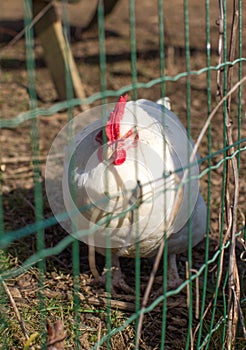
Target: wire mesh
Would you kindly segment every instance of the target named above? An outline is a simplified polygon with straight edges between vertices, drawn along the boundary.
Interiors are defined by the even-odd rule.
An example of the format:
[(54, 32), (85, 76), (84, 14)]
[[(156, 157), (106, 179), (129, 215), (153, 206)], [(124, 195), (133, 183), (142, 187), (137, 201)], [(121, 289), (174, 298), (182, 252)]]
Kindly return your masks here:
[[(211, 21), (212, 5), (209, 0), (202, 2), (204, 16), (196, 9), (195, 13), (189, 8), (189, 1), (177, 2), (183, 15), (183, 29), (171, 28), (168, 19), (175, 15), (171, 5), (159, 0), (156, 5), (155, 35), (159, 39), (155, 42), (158, 57), (151, 57), (159, 70), (153, 78), (146, 74), (142, 80), (141, 63), (146, 60), (144, 71), (151, 62), (147, 54), (143, 60), (138, 48), (144, 39), (138, 26), (140, 2), (129, 0), (127, 29), (128, 35), (123, 38), (127, 43), (130, 54), (126, 60), (130, 67), (128, 82), (116, 84), (107, 54), (113, 56), (109, 48), (105, 12), (106, 1), (99, 0), (97, 7), (97, 30), (98, 44), (99, 88), (82, 100), (75, 97), (69, 64), (65, 67), (67, 100), (39, 106), (35, 58), (36, 53), (33, 23), (32, 0), (24, 0), (25, 47), (29, 108), (10, 118), (3, 113), (0, 122), (1, 133), (24, 127), (30, 140), (31, 152), (27, 161), (31, 163), (33, 183), (32, 204), (28, 199), (24, 199), (33, 210), (32, 220), (11, 222), (9, 211), (24, 216), (23, 200), (12, 203), (12, 192), (4, 190), (8, 180), (4, 174), (5, 165), (12, 161), (1, 150), (0, 200), (1, 294), (1, 345), (3, 349), (47, 348), (50, 340), (50, 331), (46, 329), (46, 322), (62, 320), (66, 328), (58, 342), (66, 341), (62, 348), (123, 349), (127, 348), (152, 349), (196, 349), (245, 348), (245, 234), (245, 157), (246, 151), (244, 82), (246, 57), (243, 42), (246, 30), (243, 14), (245, 7), (242, 0), (228, 2), (220, 1), (217, 13), (219, 28), (212, 32)], [(202, 155), (198, 162), (202, 170), (198, 176), (207, 205), (207, 227), (205, 237), (200, 248), (192, 248), (192, 228), (189, 222), (189, 242), (187, 255), (181, 256), (179, 265), (184, 281), (176, 290), (167, 290), (167, 272), (168, 249), (165, 243), (161, 267), (163, 293), (151, 296), (146, 306), (142, 306), (143, 298), (142, 276), (149, 277), (153, 262), (141, 262), (138, 244), (133, 265), (134, 296), (112, 295), (111, 249), (106, 249), (105, 265), (107, 270), (105, 292), (92, 287), (86, 296), (87, 287), (91, 282), (88, 271), (83, 266), (85, 257), (75, 227), (73, 235), (63, 235), (58, 227), (57, 219), (67, 218), (68, 214), (62, 211), (57, 218), (52, 216), (44, 193), (42, 156), (40, 145), (46, 134), (41, 134), (40, 117), (49, 119), (66, 109), (66, 122), (73, 120), (77, 107), (113, 101), (128, 92), (133, 100), (139, 98), (174, 97), (174, 111), (183, 116), (189, 138), (197, 138), (206, 120), (210, 119), (202, 145)], [(236, 307), (232, 316), (228, 267), (232, 262), (231, 246), (234, 238), (230, 225), (230, 212), (228, 198), (235, 198), (234, 190), (237, 181), (240, 188), (236, 237), (237, 241), (235, 270), (238, 266), (240, 281), (240, 296), (233, 299)], [(26, 310), (26, 302), (18, 290), (26, 277), (31, 275), (36, 287), (36, 296), (29, 305), (34, 311)], [(63, 32), (68, 50), (71, 46), (70, 29), (67, 2), (63, 0), (61, 5)], [(232, 16), (237, 12), (237, 48), (235, 56), (231, 61), (229, 53)], [(201, 32), (195, 33), (193, 21), (196, 29), (202, 17), (205, 23), (200, 56), (196, 56), (193, 38)], [(228, 109), (228, 100), (232, 98), (228, 87), (228, 74), (231, 69), (235, 69), (231, 110)], [(177, 32), (177, 37), (182, 33), (181, 49), (171, 45), (168, 31)], [(228, 143), (228, 112), (233, 120), (235, 130), (233, 143)], [(62, 292), (52, 294), (52, 287), (61, 280), (66, 280), (67, 289), (61, 285)], [(240, 178), (233, 180), (231, 163), (236, 158)], [(235, 334), (230, 330), (235, 319), (238, 320)], [(219, 42), (219, 58), (212, 45)], [(122, 0), (117, 5), (126, 11)], [(144, 20), (146, 24), (152, 19), (147, 16)], [(202, 113), (196, 111), (196, 102), (199, 109), (203, 109)], [(198, 123), (194, 114), (203, 121)], [(182, 91), (175, 99), (175, 92)], [(93, 233), (93, 228), (84, 234)], [(16, 308), (21, 315), (18, 319)], [(27, 332), (23, 333), (23, 323)], [(117, 47), (117, 35), (114, 43)], [(184, 71), (176, 68), (180, 65)], [(23, 162), (20, 155), (18, 162)], [(217, 113), (212, 115), (216, 107)]]

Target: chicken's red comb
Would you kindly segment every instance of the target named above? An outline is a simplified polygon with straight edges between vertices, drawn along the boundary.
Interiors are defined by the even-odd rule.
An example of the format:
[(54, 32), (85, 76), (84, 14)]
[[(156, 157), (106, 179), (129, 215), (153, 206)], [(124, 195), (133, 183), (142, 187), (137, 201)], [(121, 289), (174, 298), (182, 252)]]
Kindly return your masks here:
[(124, 113), (125, 105), (127, 101), (128, 96), (126, 93), (125, 95), (120, 97), (119, 100), (114, 109), (110, 114), (109, 120), (106, 124), (106, 135), (109, 141), (112, 142), (116, 141), (119, 137), (120, 133), (120, 121)]

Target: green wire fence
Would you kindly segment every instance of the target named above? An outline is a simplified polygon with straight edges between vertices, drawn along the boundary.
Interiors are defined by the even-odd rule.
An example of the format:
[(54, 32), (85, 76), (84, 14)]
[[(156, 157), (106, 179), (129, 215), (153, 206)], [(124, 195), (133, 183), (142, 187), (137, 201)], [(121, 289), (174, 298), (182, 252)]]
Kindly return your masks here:
[[(198, 8), (195, 1), (182, 0), (172, 3), (159, 0), (148, 5), (155, 8), (155, 23), (141, 8), (146, 2), (119, 0), (108, 18), (104, 13), (108, 0), (99, 0), (97, 6), (97, 31), (93, 30), (91, 36), (98, 38), (98, 61), (100, 76), (97, 87), (83, 99), (76, 98), (73, 89), (70, 67), (66, 66), (66, 82), (67, 100), (48, 104), (40, 102), (37, 93), (37, 82), (35, 57), (36, 53), (33, 19), (33, 5), (31, 0), (23, 0), (24, 16), (26, 63), (29, 108), (10, 118), (2, 112), (0, 121), (1, 137), (6, 132), (24, 129), (30, 138), (31, 152), (29, 162), (32, 169), (33, 183), (31, 199), (26, 198), (19, 200), (15, 189), (9, 192), (4, 189), (8, 181), (8, 173), (4, 167), (12, 161), (1, 150), (0, 201), (0, 222), (1, 334), (0, 343), (1, 349), (47, 349), (53, 345), (61, 349), (242, 349), (246, 349), (245, 309), (246, 299), (245, 251), (246, 247), (245, 205), (246, 187), (246, 139), (245, 108), (246, 52), (243, 44), (246, 38), (245, 5), (242, 0), (220, 0), (216, 6), (208, 0), (201, 1)], [(164, 290), (162, 295), (150, 297), (146, 305), (142, 306), (142, 279), (150, 275), (153, 261), (141, 261), (138, 246), (134, 263), (129, 263), (135, 290), (135, 296), (111, 296), (111, 276), (107, 273), (105, 291), (99, 296), (96, 287), (86, 289), (91, 282), (85, 250), (78, 239), (80, 232), (68, 236), (56, 221), (68, 218), (68, 213), (61, 212), (56, 219), (52, 214), (45, 195), (41, 143), (46, 136), (40, 132), (40, 117), (46, 120), (60, 113), (67, 116), (66, 122), (71, 121), (78, 112), (78, 107), (89, 106), (115, 101), (127, 91), (132, 99), (145, 98), (156, 101), (158, 97), (170, 96), (174, 112), (186, 123), (188, 135), (196, 141), (205, 123), (209, 121), (201, 142), (201, 157), (198, 161), (201, 168), (199, 176), (202, 192), (207, 202), (207, 230), (203, 242), (194, 250), (190, 244), (187, 254), (180, 257), (179, 266), (184, 283), (175, 290), (168, 290), (165, 275), (162, 283)], [(106, 30), (108, 19), (119, 15), (127, 12), (128, 22), (124, 22), (124, 43), (128, 48), (129, 56), (117, 58), (120, 69), (125, 69), (123, 61), (128, 63), (130, 74), (119, 88), (113, 89), (113, 82), (122, 76), (112, 74), (110, 57), (114, 55), (107, 43), (109, 35)], [(151, 36), (145, 40), (154, 52), (143, 55), (139, 48), (145, 39), (138, 30), (141, 17), (145, 16), (145, 22), (154, 26), (153, 36), (159, 37), (151, 42)], [(71, 42), (67, 1), (61, 1), (63, 32), (67, 45), (74, 50), (75, 43)], [(168, 251), (165, 245), (159, 269), (159, 275), (166, 271)], [(155, 67), (156, 75), (152, 77), (146, 73), (152, 63)], [(106, 267), (110, 271), (111, 253), (107, 248)], [(178, 26), (173, 21), (174, 12), (179, 12)], [(24, 208), (27, 202), (32, 213), (30, 217)], [(28, 220), (13, 219), (13, 215), (22, 216)], [(114, 43), (116, 48), (121, 39), (116, 36)], [(205, 33), (198, 29), (201, 22)], [(181, 34), (180, 48), (176, 43)], [(197, 35), (198, 47), (193, 46)], [(80, 46), (87, 39), (82, 36)], [(28, 279), (27, 289), (22, 287)], [(58, 322), (59, 330), (52, 325)], [(9, 54), (6, 48), (4, 58)], [(212, 22), (215, 16), (217, 23)], [(172, 37), (175, 43), (172, 47)], [(56, 237), (50, 242), (50, 237)]]

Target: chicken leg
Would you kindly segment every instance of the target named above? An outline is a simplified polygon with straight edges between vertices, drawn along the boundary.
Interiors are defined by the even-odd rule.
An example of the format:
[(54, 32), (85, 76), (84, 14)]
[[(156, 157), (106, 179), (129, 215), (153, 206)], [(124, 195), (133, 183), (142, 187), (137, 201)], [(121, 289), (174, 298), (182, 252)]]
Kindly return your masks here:
[[(111, 290), (112, 294), (117, 294), (115, 289), (121, 290), (128, 294), (135, 294), (135, 290), (126, 283), (124, 274), (122, 272), (120, 265), (119, 257), (116, 255), (112, 253), (111, 258), (111, 266), (110, 270), (104, 268), (102, 275), (101, 276), (97, 270), (95, 260), (95, 250), (94, 246), (89, 246), (89, 263), (90, 269), (94, 277), (95, 278), (94, 283), (98, 283), (104, 286), (106, 285), (107, 273), (111, 271)], [(105, 250), (101, 248), (100, 253), (104, 254), (105, 256)]]

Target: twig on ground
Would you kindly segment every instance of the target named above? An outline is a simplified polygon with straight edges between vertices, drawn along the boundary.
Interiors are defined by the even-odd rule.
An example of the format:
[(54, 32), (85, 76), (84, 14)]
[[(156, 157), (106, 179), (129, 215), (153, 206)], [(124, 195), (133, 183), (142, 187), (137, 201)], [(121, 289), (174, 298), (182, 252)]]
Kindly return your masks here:
[(197, 274), (197, 276), (195, 280), (196, 292), (196, 301), (195, 316), (197, 320), (199, 317), (199, 306), (200, 302), (199, 304), (200, 299), (199, 286), (199, 280), (198, 271), (195, 269), (191, 269), (191, 272), (193, 272)]
[[(26, 328), (24, 322), (21, 317), (18, 309), (14, 299), (7, 285), (4, 281), (1, 281), (1, 282), (8, 297), (11, 305), (13, 309), (15, 315), (18, 321), (22, 332), (24, 336), (27, 341), (29, 340), (29, 336), (26, 330)], [(30, 348), (33, 349), (33, 348), (34, 347)]]
[[(187, 284), (187, 293), (186, 300), (187, 308), (189, 311), (190, 303), (190, 291), (189, 284)], [(188, 266), (188, 261), (185, 262), (186, 279), (187, 281), (190, 277), (190, 272)]]
[[(133, 303), (122, 301), (111, 299), (110, 300), (110, 307), (113, 308), (125, 311), (131, 312), (135, 312), (135, 304)], [(86, 297), (81, 293), (78, 293), (79, 296), (81, 301), (86, 302), (93, 305), (98, 306), (107, 306), (109, 302), (109, 301), (106, 297), (104, 298), (97, 296), (99, 297), (92, 297), (94, 296)]]
[[(91, 304), (91, 305), (103, 307), (108, 306), (109, 301), (108, 294), (106, 293), (102, 293), (99, 295), (95, 296), (91, 296), (85, 295), (80, 292), (78, 292), (78, 296), (79, 296), (81, 302), (84, 303)], [(129, 312), (134, 312), (136, 311), (135, 304), (127, 301), (125, 301), (110, 299), (110, 307), (113, 308)], [(58, 297), (62, 299), (70, 298), (70, 293), (66, 294), (67, 293), (60, 293), (57, 291), (53, 291), (46, 288), (43, 292), (45, 296), (49, 298), (53, 298)]]

